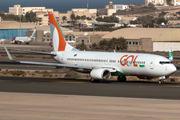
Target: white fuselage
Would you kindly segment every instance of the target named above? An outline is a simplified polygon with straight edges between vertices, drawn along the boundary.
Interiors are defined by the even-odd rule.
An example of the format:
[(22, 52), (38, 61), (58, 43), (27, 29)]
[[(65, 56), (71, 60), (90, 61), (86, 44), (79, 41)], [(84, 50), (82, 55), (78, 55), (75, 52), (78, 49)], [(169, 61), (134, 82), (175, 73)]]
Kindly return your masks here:
[[(123, 53), (103, 52), (99, 52), (81, 51), (71, 51), (67, 52), (57, 52), (57, 56), (53, 58), (63, 64), (68, 64), (82, 66), (87, 66), (103, 68), (114, 68), (118, 71), (125, 75), (130, 76), (136, 76), (153, 77), (168, 76), (172, 74), (176, 71), (176, 67), (170, 62), (170, 60), (162, 56), (149, 54), (129, 53)], [(165, 63), (166, 61), (166, 64), (162, 64)]]
[(33, 41), (35, 39), (32, 37), (16, 37), (15, 40), (16, 42), (29, 43)]

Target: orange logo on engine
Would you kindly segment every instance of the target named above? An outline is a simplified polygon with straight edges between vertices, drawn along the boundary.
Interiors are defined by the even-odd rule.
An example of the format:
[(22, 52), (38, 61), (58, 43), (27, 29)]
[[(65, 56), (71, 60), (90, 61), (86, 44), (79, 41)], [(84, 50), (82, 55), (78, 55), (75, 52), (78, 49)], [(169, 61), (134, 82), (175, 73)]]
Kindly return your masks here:
[[(122, 56), (120, 60), (120, 64), (123, 66), (127, 65), (128, 66), (132, 64), (133, 64), (134, 68), (135, 67), (139, 66), (136, 64), (136, 60), (138, 56), (138, 54), (135, 58), (134, 55), (131, 55), (127, 56), (129, 55), (125, 55), (123, 56)], [(131, 60), (128, 60), (129, 59)]]

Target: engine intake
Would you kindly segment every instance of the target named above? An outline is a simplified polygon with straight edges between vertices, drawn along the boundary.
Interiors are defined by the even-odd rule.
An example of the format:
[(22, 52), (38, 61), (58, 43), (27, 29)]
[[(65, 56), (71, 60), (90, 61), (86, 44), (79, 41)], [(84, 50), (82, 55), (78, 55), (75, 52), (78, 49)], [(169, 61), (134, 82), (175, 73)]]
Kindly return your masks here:
[(104, 68), (98, 68), (96, 69), (92, 69), (91, 73), (90, 71), (90, 76), (95, 79), (103, 79), (107, 80), (110, 79), (111, 75), (111, 72), (108, 70)]

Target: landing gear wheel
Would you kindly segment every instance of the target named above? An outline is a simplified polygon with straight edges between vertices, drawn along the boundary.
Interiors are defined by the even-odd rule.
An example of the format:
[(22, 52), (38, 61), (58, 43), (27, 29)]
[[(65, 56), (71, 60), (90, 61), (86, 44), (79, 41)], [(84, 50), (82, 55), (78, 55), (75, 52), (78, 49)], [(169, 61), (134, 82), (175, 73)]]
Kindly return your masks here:
[(165, 82), (163, 80), (159, 80), (159, 84), (163, 84)]
[(94, 83), (99, 83), (100, 80), (95, 80), (92, 78), (91, 77), (91, 82)]
[(25, 43), (28, 45), (30, 43)]
[(118, 76), (117, 81), (120, 82), (126, 82), (126, 76)]

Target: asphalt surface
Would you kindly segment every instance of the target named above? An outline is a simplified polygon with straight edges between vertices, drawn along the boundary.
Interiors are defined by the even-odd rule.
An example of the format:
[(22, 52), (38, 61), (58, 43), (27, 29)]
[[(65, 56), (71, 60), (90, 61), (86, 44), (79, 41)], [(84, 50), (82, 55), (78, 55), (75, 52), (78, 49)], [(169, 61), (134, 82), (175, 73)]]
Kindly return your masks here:
[(158, 84), (158, 82), (146, 81), (129, 81), (122, 83), (120, 83), (116, 81), (100, 81), (100, 83), (91, 83), (90, 80), (86, 79), (79, 79), (49, 78), (37, 78), (15, 77), (2, 77), (1, 75), (0, 80), (0, 92), (10, 92), (31, 93), (36, 93), (55, 94), (76, 95), (97, 96), (119, 97), (141, 98), (146, 98), (165, 99), (180, 100), (180, 83), (170, 83), (166, 82), (163, 84)]

